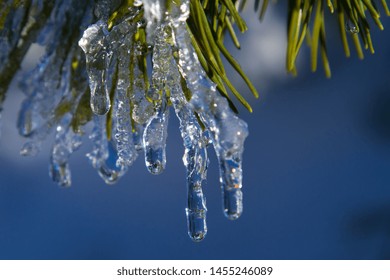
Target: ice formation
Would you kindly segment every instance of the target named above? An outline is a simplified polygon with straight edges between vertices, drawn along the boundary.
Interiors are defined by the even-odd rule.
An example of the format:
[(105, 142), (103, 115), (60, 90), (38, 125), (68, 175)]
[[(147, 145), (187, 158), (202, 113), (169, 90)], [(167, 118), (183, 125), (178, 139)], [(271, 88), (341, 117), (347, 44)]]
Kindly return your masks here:
[[(30, 26), (39, 23), (42, 29), (31, 42), (35, 42), (45, 47), (46, 53), (35, 68), (22, 76), (20, 84), (26, 95), (18, 121), (19, 133), (29, 139), (20, 151), (24, 155), (33, 155), (39, 152), (41, 143), (52, 132), (56, 133), (51, 155), (49, 173), (53, 180), (62, 186), (71, 186), (71, 174), (68, 161), (70, 156), (81, 144), (85, 125), (91, 121), (93, 127), (89, 138), (93, 144), (93, 149), (87, 155), (92, 165), (106, 183), (111, 184), (123, 176), (142, 151), (147, 169), (153, 174), (160, 174), (167, 164), (165, 152), (170, 106), (179, 120), (184, 149), (183, 162), (187, 172), (187, 199), (186, 212), (189, 236), (195, 241), (201, 241), (207, 233), (206, 217), (207, 211), (203, 189), (208, 167), (208, 147), (211, 142), (218, 158), (224, 214), (230, 219), (237, 219), (242, 214), (242, 158), (244, 141), (248, 134), (247, 126), (230, 108), (227, 100), (218, 93), (215, 85), (204, 71), (193, 48), (186, 23), (189, 13), (189, 0), (184, 0), (179, 4), (172, 2), (167, 13), (166, 1), (160, 0), (135, 1), (132, 7), (128, 8), (123, 18), (110, 26), (108, 20), (120, 1), (100, 0), (96, 1), (62, 0), (53, 1), (31, 0), (29, 5), (14, 9), (13, 18), (7, 18), (5, 30), (16, 30), (12, 33), (0, 32), (0, 69), (7, 66), (12, 47), (23, 43), (24, 33), (21, 22), (25, 16), (29, 14)], [(152, 72), (149, 80), (141, 57), (146, 53), (152, 57)], [(5, 6), (12, 8), (13, 1), (6, 1)], [(146, 46), (140, 39), (144, 35)], [(47, 16), (38, 19), (39, 13)]]

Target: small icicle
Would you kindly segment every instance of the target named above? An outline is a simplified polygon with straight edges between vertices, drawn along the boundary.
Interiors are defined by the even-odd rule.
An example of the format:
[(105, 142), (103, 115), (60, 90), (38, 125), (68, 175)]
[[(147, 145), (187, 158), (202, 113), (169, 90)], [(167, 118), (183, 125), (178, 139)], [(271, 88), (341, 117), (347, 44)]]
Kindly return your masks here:
[(108, 32), (106, 24), (99, 20), (97, 23), (92, 25), (84, 31), (83, 37), (79, 40), (79, 46), (82, 48), (86, 55), (86, 63), (89, 79), (89, 83), (91, 91), (91, 108), (94, 113), (98, 115), (104, 115), (110, 110), (110, 103), (108, 86), (106, 82), (106, 70), (109, 64), (111, 53), (106, 47), (105, 37)]
[(17, 124), (20, 135), (27, 137), (31, 136), (33, 134), (43, 126), (46, 126), (47, 120), (49, 115), (53, 114), (53, 110), (59, 103), (69, 90), (69, 81), (71, 73), (71, 59), (63, 54), (62, 56), (57, 56), (54, 52), (50, 55), (45, 55), (41, 61), (32, 71), (25, 74), (21, 77), (20, 87), (28, 97), (23, 102), (19, 115)]
[(158, 25), (157, 29), (155, 30), (153, 54), (152, 58), (153, 62), (152, 81), (151, 89), (148, 91), (149, 98), (153, 99), (155, 103), (155, 115), (148, 123), (145, 129), (144, 134), (145, 163), (150, 173), (156, 175), (161, 173), (165, 169), (166, 159), (165, 147), (166, 145), (169, 110), (166, 99), (165, 88), (164, 88), (169, 67), (169, 62), (171, 58), (169, 45), (166, 44), (165, 25)]
[(165, 168), (166, 162), (166, 153), (165, 146), (166, 148), (167, 130), (168, 125), (169, 113), (168, 107), (166, 104), (165, 97), (164, 95), (160, 105), (157, 106), (157, 111), (154, 117), (150, 121), (147, 125), (144, 131), (143, 139), (145, 154), (145, 163), (148, 170), (152, 175), (157, 175), (163, 172)]
[(65, 187), (69, 187), (71, 184), (71, 174), (68, 162), (69, 158), (73, 152), (79, 148), (82, 143), (81, 139), (81, 135), (75, 133), (70, 125), (72, 120), (72, 114), (68, 114), (61, 119), (61, 123), (57, 126), (56, 131), (55, 142), (53, 146), (51, 154), (50, 163), (49, 173), (54, 182), (58, 183), (58, 185)]
[(90, 138), (93, 143), (93, 148), (92, 152), (88, 153), (87, 155), (92, 165), (98, 172), (101, 178), (108, 184), (113, 184), (117, 182), (119, 178), (123, 176), (127, 172), (127, 167), (123, 166), (117, 166), (116, 163), (118, 159), (118, 155), (115, 146), (113, 142), (107, 140), (106, 129), (106, 118), (103, 116), (94, 116), (94, 127), (92, 132), (89, 138)]
[[(20, 152), (23, 156), (31, 156), (36, 155), (39, 151), (42, 143), (56, 125), (61, 117), (61, 113), (55, 109), (60, 107), (60, 102), (67, 100), (72, 104), (78, 104), (77, 102), (72, 103), (78, 94), (77, 90), (72, 94), (71, 84), (73, 80), (72, 70), (72, 62), (76, 51), (77, 53), (79, 48), (74, 46), (64, 52), (64, 46), (72, 46), (72, 40), (75, 40), (76, 31), (80, 32), (81, 26), (89, 23), (91, 19), (88, 15), (89, 10), (85, 2), (73, 1), (57, 1), (51, 17), (46, 28), (52, 31), (45, 33), (46, 29), (42, 30), (39, 43), (45, 45), (46, 49), (46, 53), (34, 69), (24, 74), (21, 79), (20, 86), (27, 96), (23, 103), (18, 120), (18, 128), (21, 135), (30, 138), (29, 142), (25, 143)], [(34, 1), (33, 8), (30, 9), (33, 14), (42, 9), (42, 1)], [(72, 21), (66, 21), (67, 16), (72, 14)], [(80, 74), (77, 79), (84, 81), (84, 75)], [(34, 17), (29, 20), (35, 21)]]
[(227, 100), (216, 92), (216, 87), (209, 79), (201, 66), (194, 50), (192, 46), (190, 37), (187, 31), (186, 22), (189, 12), (189, 1), (185, 0), (177, 10), (173, 14), (172, 22), (175, 38), (176, 45), (179, 51), (179, 60), (180, 70), (185, 78), (188, 86), (193, 95), (190, 102), (198, 114), (202, 122), (211, 133), (212, 141), (219, 161), (220, 169), (220, 177), (223, 200), (224, 210), (225, 215), (230, 219), (237, 219), (242, 213), (242, 194), (241, 190), (242, 184), (242, 157), (244, 141), (248, 134), (247, 124), (233, 113), (228, 104)]
[(118, 78), (115, 95), (115, 115), (114, 120), (115, 126), (115, 138), (118, 151), (118, 160), (116, 164), (119, 166), (131, 166), (136, 159), (138, 155), (134, 145), (132, 133), (132, 127), (130, 115), (130, 102), (128, 94), (130, 86), (129, 78), (130, 74), (129, 68), (130, 60), (129, 50), (131, 45), (132, 32), (125, 37), (122, 45), (119, 48), (118, 71)]
[(145, 84), (143, 76), (138, 66), (137, 58), (136, 56), (138, 47), (136, 47), (135, 52), (133, 59), (133, 64), (134, 68), (133, 75), (134, 77), (133, 90), (130, 96), (131, 101), (133, 105), (132, 112), (132, 116), (133, 120), (139, 124), (143, 125), (148, 123), (154, 114), (154, 108), (153, 103), (149, 102), (146, 98), (145, 94), (146, 94)]
[[(30, 83), (26, 81), (20, 85), (26, 89), (30, 84), (30, 89), (24, 92), (29, 96), (23, 102), (21, 110), (19, 114), (18, 123), (18, 128), (21, 135), (31, 139), (23, 145), (20, 154), (24, 156), (36, 156), (40, 151), (42, 142), (43, 142), (55, 126), (58, 120), (57, 112), (53, 109), (59, 104), (61, 99), (71, 98), (70, 90), (71, 64), (71, 60), (72, 54), (65, 58), (54, 59), (53, 56), (46, 56), (43, 60), (40, 65), (27, 75), (28, 78), (35, 73), (38, 75)], [(61, 76), (53, 69), (54, 65), (47, 64), (51, 62), (63, 64)], [(40, 69), (47, 75), (38, 74)], [(54, 81), (50, 81), (51, 77)]]

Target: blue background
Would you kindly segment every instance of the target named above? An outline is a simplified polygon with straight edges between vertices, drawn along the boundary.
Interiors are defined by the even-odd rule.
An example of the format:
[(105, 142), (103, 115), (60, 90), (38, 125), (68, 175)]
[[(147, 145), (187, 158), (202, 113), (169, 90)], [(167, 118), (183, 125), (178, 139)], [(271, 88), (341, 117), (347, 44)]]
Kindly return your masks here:
[[(141, 156), (123, 179), (114, 186), (106, 186), (83, 155), (92, 148), (86, 136), (84, 146), (71, 158), (73, 185), (68, 189), (63, 189), (52, 183), (48, 175), (48, 158), (53, 135), (44, 143), (45, 149), (35, 158), (22, 158), (18, 152), (23, 142), (16, 133), (16, 118), (22, 96), (16, 89), (15, 83), (5, 107), (0, 145), (0, 259), (390, 259), (390, 48), (389, 29), (382, 32), (372, 31), (377, 54), (373, 56), (367, 53), (365, 61), (359, 61), (351, 43), (352, 59), (344, 58), (335, 25), (328, 28), (331, 64), (334, 78), (327, 80), (320, 69), (315, 75), (308, 71), (309, 52), (302, 51), (298, 78), (289, 77), (284, 70), (284, 19), (268, 14), (264, 23), (259, 24), (253, 12), (248, 12), (250, 31), (242, 37), (243, 50), (235, 53), (261, 92), (261, 100), (253, 100), (245, 86), (241, 91), (252, 102), (254, 114), (247, 113), (241, 106), (241, 117), (249, 123), (250, 133), (245, 145), (244, 164), (244, 214), (238, 221), (229, 221), (223, 216), (215, 153), (210, 149), (211, 162), (205, 192), (207, 197), (209, 233), (202, 243), (194, 243), (187, 237), (184, 207), (186, 203), (185, 172), (181, 159), (183, 148), (175, 116), (171, 114), (167, 152), (168, 164), (165, 172), (158, 176), (148, 175)], [(390, 28), (390, 19), (382, 19), (386, 28)], [(269, 56), (277, 58), (275, 62), (267, 64)], [(277, 36), (279, 41), (265, 40)]]

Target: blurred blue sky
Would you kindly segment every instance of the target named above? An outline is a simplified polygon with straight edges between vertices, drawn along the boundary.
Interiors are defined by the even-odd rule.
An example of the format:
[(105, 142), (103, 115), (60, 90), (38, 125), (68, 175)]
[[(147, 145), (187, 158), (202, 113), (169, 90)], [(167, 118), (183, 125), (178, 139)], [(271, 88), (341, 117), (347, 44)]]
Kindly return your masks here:
[[(316, 74), (308, 73), (309, 55), (303, 52), (298, 79), (290, 77), (284, 71), (285, 32), (282, 18), (271, 17), (272, 9), (261, 25), (252, 12), (248, 12), (251, 31), (242, 37), (243, 49), (236, 55), (262, 94), (261, 100), (252, 100), (247, 89), (242, 86), (242, 91), (252, 102), (254, 113), (250, 114), (241, 109), (241, 117), (249, 123), (250, 135), (246, 142), (244, 158), (244, 214), (238, 221), (229, 221), (223, 216), (215, 153), (210, 149), (210, 165), (205, 192), (207, 199), (209, 233), (202, 243), (194, 243), (187, 237), (184, 207), (186, 203), (185, 170), (181, 161), (183, 150), (176, 118), (171, 115), (167, 151), (168, 167), (161, 176), (148, 175), (141, 156), (128, 173), (117, 185), (107, 186), (91, 167), (85, 155), (91, 148), (88, 138), (83, 146), (71, 159), (73, 186), (68, 189), (63, 189), (52, 183), (48, 175), (48, 160), (52, 138), (45, 142), (45, 148), (37, 158), (23, 158), (18, 154), (23, 141), (16, 133), (16, 118), (23, 96), (15, 88), (9, 95), (3, 116), (2, 135), (0, 142), (0, 259), (390, 259), (390, 32), (372, 30), (376, 53), (373, 57), (367, 53), (365, 61), (354, 58), (344, 59), (335, 25), (328, 28), (330, 51), (333, 79), (327, 80), (320, 69)], [(383, 19), (385, 27), (390, 29), (390, 19)]]

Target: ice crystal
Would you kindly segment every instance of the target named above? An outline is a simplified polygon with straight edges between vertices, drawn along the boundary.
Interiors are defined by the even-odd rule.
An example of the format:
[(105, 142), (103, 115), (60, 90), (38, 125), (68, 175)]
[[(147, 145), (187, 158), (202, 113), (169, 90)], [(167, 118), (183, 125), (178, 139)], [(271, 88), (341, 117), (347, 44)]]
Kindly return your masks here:
[[(11, 51), (22, 44), (31, 28), (41, 30), (29, 39), (29, 43), (38, 43), (47, 51), (34, 69), (22, 75), (20, 86), (26, 95), (19, 117), (18, 126), (20, 134), (28, 139), (20, 153), (24, 155), (33, 155), (39, 152), (41, 144), (53, 131), (56, 135), (51, 154), (49, 174), (61, 186), (71, 186), (70, 155), (81, 146), (85, 125), (91, 121), (93, 127), (89, 137), (93, 144), (92, 149), (87, 155), (91, 164), (106, 183), (113, 184), (123, 176), (142, 151), (147, 169), (153, 174), (160, 174), (166, 166), (166, 145), (169, 114), (171, 106), (179, 120), (184, 149), (183, 163), (186, 169), (187, 195), (186, 213), (189, 236), (195, 241), (201, 241), (207, 233), (206, 216), (207, 212), (206, 201), (203, 191), (209, 161), (207, 148), (211, 142), (218, 158), (224, 213), (230, 219), (237, 219), (242, 214), (242, 158), (244, 141), (248, 134), (247, 126), (230, 108), (227, 100), (216, 91), (216, 86), (208, 77), (202, 67), (194, 50), (186, 22), (189, 15), (189, 0), (184, 0), (178, 6), (175, 1), (167, 8), (166, 1), (158, 0), (135, 1), (132, 6), (121, 6), (124, 1), (95, 1), (63, 0), (51, 1), (31, 0), (18, 7), (13, 0), (4, 2), (10, 11), (0, 32), (0, 74), (12, 60)], [(151, 56), (153, 68), (149, 78), (145, 58)], [(118, 8), (122, 12), (121, 17), (116, 18), (119, 12), (112, 13)], [(23, 25), (23, 17), (32, 21)], [(39, 13), (46, 16), (38, 19)]]

